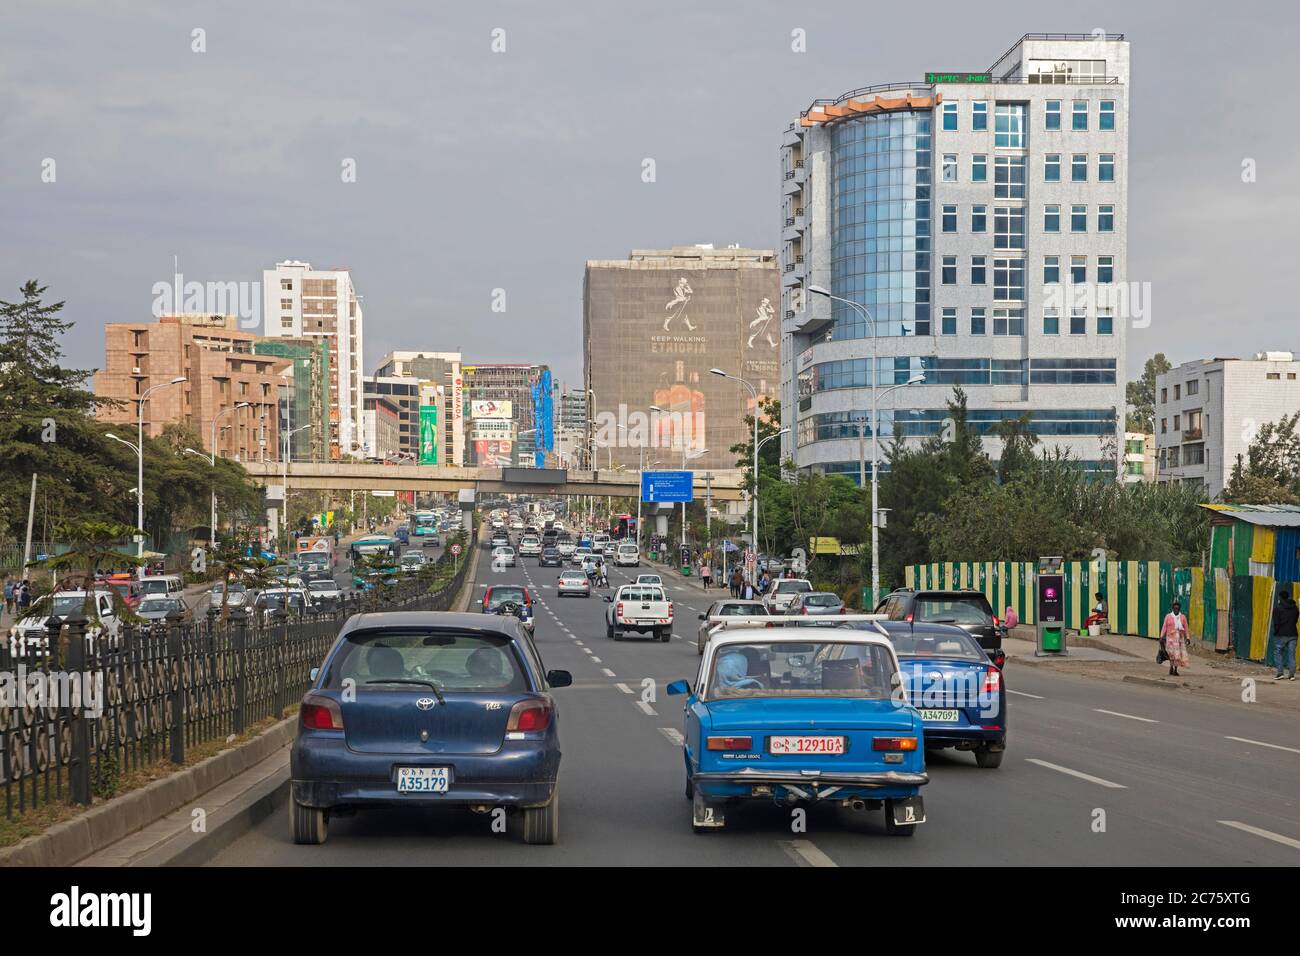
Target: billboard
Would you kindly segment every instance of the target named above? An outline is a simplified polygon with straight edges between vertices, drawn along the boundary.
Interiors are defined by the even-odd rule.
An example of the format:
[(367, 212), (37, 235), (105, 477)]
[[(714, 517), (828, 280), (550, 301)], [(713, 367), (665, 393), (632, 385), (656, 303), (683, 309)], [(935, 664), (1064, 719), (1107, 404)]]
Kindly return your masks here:
[(438, 447), (437, 406), (421, 404), (419, 408), (419, 464), (438, 464)]
[(516, 423), (511, 420), (492, 419), (476, 419), (472, 425), (471, 440), (514, 440), (516, 436)]
[(471, 418), (475, 420), (486, 419), (513, 419), (513, 402), (509, 400), (498, 401), (494, 400), (471, 400)]
[(545, 467), (547, 453), (554, 451), (554, 414), (552, 378), (549, 369), (544, 368), (530, 389), (533, 407), (533, 422), (535, 430), (534, 447), (534, 467), (540, 469)]
[(646, 447), (646, 459), (680, 463), (683, 452), (707, 452), (689, 463), (700, 470), (735, 470), (737, 457), (729, 448), (747, 440), (750, 432), (744, 421), (756, 404), (742, 383), (709, 373), (714, 366), (751, 384), (760, 396), (776, 396), (780, 381), (779, 279), (772, 253), (758, 250), (715, 250), (695, 258), (648, 254), (635, 261), (613, 260), (588, 262), (584, 303), (584, 346), (587, 384), (593, 394), (591, 411), (596, 442), (612, 447), (615, 464), (637, 468), (641, 444)]
[(513, 466), (513, 440), (474, 440), (476, 461), (479, 466), (502, 468)]

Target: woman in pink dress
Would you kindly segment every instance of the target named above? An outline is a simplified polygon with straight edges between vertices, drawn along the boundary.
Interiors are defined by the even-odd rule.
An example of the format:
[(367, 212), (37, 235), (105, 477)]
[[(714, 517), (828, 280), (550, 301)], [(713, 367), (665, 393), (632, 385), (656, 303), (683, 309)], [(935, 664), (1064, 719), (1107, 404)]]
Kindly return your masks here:
[(1180, 602), (1174, 601), (1170, 613), (1166, 615), (1162, 626), (1161, 635), (1170, 666), (1169, 676), (1179, 676), (1179, 667), (1189, 666), (1188, 640), (1188, 625), (1186, 616), (1181, 613)]

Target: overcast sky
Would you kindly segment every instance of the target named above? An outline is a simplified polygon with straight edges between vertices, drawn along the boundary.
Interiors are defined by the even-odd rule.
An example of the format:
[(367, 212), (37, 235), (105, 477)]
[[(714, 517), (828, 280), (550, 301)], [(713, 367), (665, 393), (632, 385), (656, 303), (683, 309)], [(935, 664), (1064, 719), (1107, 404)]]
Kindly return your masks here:
[[(810, 101), (874, 83), (921, 79), (926, 70), (984, 70), (1025, 32), (1124, 32), (1132, 44), (1129, 279), (1152, 283), (1152, 324), (1129, 335), (1129, 373), (1159, 349), (1174, 361), (1300, 346), (1293, 295), (1300, 202), (1300, 125), (1287, 119), (1297, 57), (1296, 8), (1279, 3), (1091, 3), (1024, 2), (903, 4), (694, 0), (495, 3), (487, 0), (109, 3), (6, 0), (0, 10), (0, 298), (13, 300), (23, 279), (38, 277), (78, 323), (66, 346), (70, 364), (95, 368), (103, 363), (103, 323), (148, 319), (154, 283), (171, 279), (174, 254), (187, 280), (255, 280), (278, 259), (306, 259), (319, 268), (348, 265), (364, 298), (366, 371), (389, 349), (463, 350), (468, 361), (549, 361), (561, 379), (576, 384), (581, 374), (581, 284), (585, 259), (623, 257), (631, 249), (706, 242), (773, 248), (780, 242), (780, 134)], [(794, 28), (807, 30), (807, 53), (790, 51)], [(657, 182), (640, 181), (645, 157), (656, 160)], [(494, 288), (506, 289), (506, 313), (491, 312)], [(1246, 157), (1257, 163), (1257, 183), (1241, 182)], [(340, 181), (346, 158), (356, 159), (356, 183)], [(506, 52), (491, 52), (493, 29), (505, 30)], [(44, 159), (55, 159), (56, 182), (41, 182)], [(195, 28), (206, 32), (206, 53), (191, 52)]]

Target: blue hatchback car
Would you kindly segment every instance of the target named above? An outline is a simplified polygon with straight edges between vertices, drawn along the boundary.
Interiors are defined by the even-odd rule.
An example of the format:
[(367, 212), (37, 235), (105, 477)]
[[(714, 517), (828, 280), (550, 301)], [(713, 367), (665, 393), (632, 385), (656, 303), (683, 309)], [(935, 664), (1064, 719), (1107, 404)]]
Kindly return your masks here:
[(1006, 747), (1007, 723), (1006, 693), (1002, 670), (988, 658), (989, 652), (965, 629), (951, 625), (888, 620), (864, 626), (888, 636), (895, 649), (907, 688), (909, 701), (922, 717), (926, 749), (954, 748), (973, 752), (979, 768), (999, 768)]
[(522, 822), (522, 837), (526, 843), (551, 844), (558, 839), (558, 775), (561, 756), (556, 705), (549, 691), (572, 683), (569, 671), (545, 670), (532, 642), (515, 617), (441, 612), (393, 612), (356, 615), (347, 621), (302, 701), (298, 734), (291, 751), (291, 831), (296, 844), (323, 844), (330, 817), (368, 808), (457, 806), (485, 813), (502, 806)]
[(686, 694), (684, 748), (686, 794), (693, 807), (693, 827), (697, 833), (724, 826), (727, 808), (754, 799), (788, 805), (815, 801), (835, 802), (855, 811), (884, 808), (887, 833), (909, 837), (926, 818), (919, 788), (927, 783), (921, 716), (905, 701), (897, 659), (889, 640), (878, 633), (840, 628), (800, 627), (798, 618), (750, 619), (724, 617), (705, 648), (695, 688), (681, 680), (667, 686), (668, 694)]

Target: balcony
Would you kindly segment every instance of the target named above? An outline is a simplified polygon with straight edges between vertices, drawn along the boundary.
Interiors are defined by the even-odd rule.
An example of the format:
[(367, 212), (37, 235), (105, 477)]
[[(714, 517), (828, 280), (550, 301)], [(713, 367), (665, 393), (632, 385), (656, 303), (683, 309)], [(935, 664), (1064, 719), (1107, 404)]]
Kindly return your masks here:
[(1190, 427), (1182, 431), (1182, 440), (1185, 442), (1190, 442), (1203, 440), (1203, 429), (1199, 427)]

